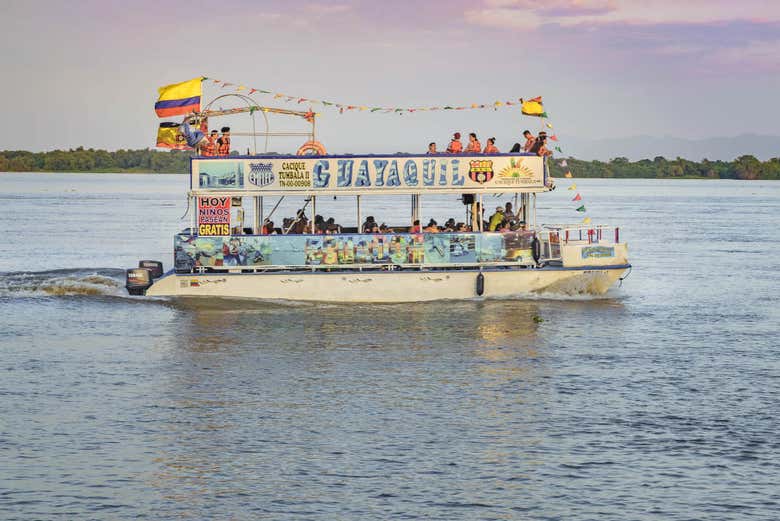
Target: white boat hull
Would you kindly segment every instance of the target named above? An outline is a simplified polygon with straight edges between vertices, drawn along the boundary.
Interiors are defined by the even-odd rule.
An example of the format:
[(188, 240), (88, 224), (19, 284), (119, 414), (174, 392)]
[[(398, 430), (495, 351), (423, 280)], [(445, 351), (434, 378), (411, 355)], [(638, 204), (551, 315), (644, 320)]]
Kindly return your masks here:
[(244, 273), (169, 274), (156, 281), (146, 292), (147, 296), (216, 297), (303, 301), (392, 303), (477, 298), (511, 298), (536, 293), (588, 294), (597, 295), (605, 293), (625, 272), (629, 266), (625, 264), (609, 266), (587, 266), (575, 268), (546, 267), (539, 269), (494, 269), (482, 271), (484, 282), (482, 296), (477, 291), (479, 270), (420, 270), (344, 272), (310, 272), (300, 271)]

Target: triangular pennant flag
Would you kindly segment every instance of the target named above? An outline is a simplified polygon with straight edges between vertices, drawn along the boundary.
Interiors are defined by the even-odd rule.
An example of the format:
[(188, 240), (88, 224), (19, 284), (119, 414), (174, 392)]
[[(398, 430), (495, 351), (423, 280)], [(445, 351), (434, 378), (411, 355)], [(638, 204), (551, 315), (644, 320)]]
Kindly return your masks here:
[(252, 90), (251, 88), (248, 94), (250, 95), (254, 93), (255, 92), (257, 92), (257, 89), (252, 88)]
[(576, 207), (576, 211), (581, 212), (585, 212), (586, 210), (585, 206), (583, 205), (577, 208)]
[(236, 90), (239, 91), (246, 90), (247, 88), (246, 86), (240, 85), (242, 86), (238, 86)]
[(562, 153), (562, 151), (560, 147), (559, 146), (555, 146), (554, 149), (560, 153)]
[(582, 198), (580, 194), (578, 192), (575, 197), (571, 200), (574, 201), (581, 201)]
[(552, 129), (553, 127), (554, 126), (550, 123), (546, 123), (547, 128)]
[(582, 222), (585, 224), (590, 224), (591, 222), (591, 218), (589, 217), (585, 217)]
[(569, 171), (567, 171), (564, 176), (564, 177), (568, 178), (572, 178), (573, 176), (571, 172)]
[(572, 184), (568, 189), (569, 190), (576, 190), (576, 184)]
[(557, 135), (551, 135), (549, 138), (550, 140), (555, 141), (557, 142), (558, 140)]
[(559, 164), (562, 167), (567, 167), (567, 162), (564, 158), (564, 160), (561, 160)]

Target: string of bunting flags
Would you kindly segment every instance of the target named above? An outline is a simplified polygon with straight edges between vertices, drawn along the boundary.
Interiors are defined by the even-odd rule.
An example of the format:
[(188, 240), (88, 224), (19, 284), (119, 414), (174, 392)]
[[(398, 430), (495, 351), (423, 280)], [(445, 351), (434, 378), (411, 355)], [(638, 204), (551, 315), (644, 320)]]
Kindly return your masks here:
[[(582, 195), (578, 192), (576, 183), (572, 182), (572, 183), (567, 189), (567, 190), (576, 192), (571, 201), (577, 203), (579, 203), (575, 209), (575, 212), (586, 213), (587, 209), (583, 201)], [(574, 177), (565, 158), (558, 162), (559, 167), (566, 169), (564, 177), (568, 179), (573, 179)], [(553, 126), (547, 119), (547, 115), (545, 112), (542, 118), (542, 130), (546, 128), (552, 130)], [(586, 214), (582, 221), (583, 224), (589, 224), (593, 221)], [(559, 138), (554, 133), (547, 138), (555, 142), (559, 142)], [(555, 145), (553, 149), (562, 154), (564, 152), (559, 145)]]
[(244, 93), (248, 95), (259, 94), (271, 96), (275, 100), (280, 100), (287, 103), (323, 105), (323, 107), (338, 110), (340, 114), (351, 111), (375, 113), (392, 113), (399, 114), (429, 111), (450, 110), (470, 110), (491, 109), (495, 110), (508, 107), (519, 107), (524, 115), (540, 117), (548, 116), (544, 110), (541, 96), (528, 99), (520, 98), (513, 100), (499, 100), (488, 103), (473, 103), (461, 105), (449, 105), (422, 107), (398, 107), (376, 106), (358, 103), (341, 103), (277, 92), (270, 90), (250, 87), (243, 85), (203, 76), (202, 81), (224, 90), (228, 89), (236, 93)]

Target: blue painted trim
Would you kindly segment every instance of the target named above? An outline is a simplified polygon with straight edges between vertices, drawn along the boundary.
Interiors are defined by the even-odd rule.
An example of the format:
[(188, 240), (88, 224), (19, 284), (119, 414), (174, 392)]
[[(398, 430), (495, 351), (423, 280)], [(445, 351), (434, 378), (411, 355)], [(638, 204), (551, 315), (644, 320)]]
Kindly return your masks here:
[[(179, 277), (208, 277), (237, 276), (293, 275), (305, 276), (318, 274), (323, 275), (392, 275), (412, 272), (420, 274), (440, 273), (444, 274), (453, 273), (471, 272), (476, 273), (480, 272), (535, 271), (588, 271), (621, 270), (631, 268), (630, 263), (621, 265), (603, 266), (561, 267), (525, 268), (508, 266), (504, 269), (492, 267), (457, 269), (430, 269), (420, 270), (416, 268), (410, 268), (392, 271), (380, 270), (341, 270), (337, 271), (315, 270), (285, 270), (244, 273), (213, 272), (207, 273), (174, 273), (173, 275)], [(168, 276), (167, 273), (157, 281)], [(333, 269), (338, 269), (338, 265), (334, 265)], [(376, 266), (371, 263), (365, 266)], [(240, 269), (240, 266), (232, 269)]]

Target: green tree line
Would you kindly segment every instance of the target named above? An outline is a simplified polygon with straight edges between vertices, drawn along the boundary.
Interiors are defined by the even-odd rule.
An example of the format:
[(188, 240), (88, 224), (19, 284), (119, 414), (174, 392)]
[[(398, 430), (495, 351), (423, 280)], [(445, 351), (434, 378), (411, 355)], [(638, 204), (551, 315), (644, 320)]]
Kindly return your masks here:
[(586, 161), (570, 158), (566, 159), (567, 167), (561, 167), (559, 159), (551, 162), (553, 177), (563, 177), (568, 169), (575, 177), (614, 178), (710, 178), (714, 179), (771, 180), (780, 179), (780, 158), (773, 158), (763, 162), (751, 155), (744, 155), (732, 161), (712, 161), (705, 159), (699, 162), (678, 158), (672, 160), (659, 156), (652, 160), (646, 159), (633, 162), (624, 157), (615, 158), (607, 162), (597, 161)]
[(159, 151), (148, 149), (110, 151), (78, 148), (69, 150), (56, 150), (44, 152), (12, 151), (0, 151), (0, 172), (134, 172), (157, 173), (189, 173), (189, 161), (193, 153), (188, 151)]
[[(578, 160), (573, 158), (565, 158), (569, 166), (561, 168), (559, 158), (551, 162), (554, 177), (563, 177), (568, 169), (577, 177), (618, 178), (700, 178), (753, 180), (758, 179), (773, 180), (780, 179), (780, 158), (773, 158), (763, 162), (750, 155), (744, 155), (732, 161), (712, 161), (705, 159), (699, 162), (679, 158), (669, 159), (659, 156), (652, 160), (646, 159), (633, 162), (624, 157), (615, 158), (607, 162)], [(180, 151), (159, 151), (151, 149), (106, 151), (80, 148), (69, 150), (56, 150), (44, 152), (10, 151), (0, 151), (0, 172), (113, 172), (188, 173), (192, 152)]]

